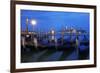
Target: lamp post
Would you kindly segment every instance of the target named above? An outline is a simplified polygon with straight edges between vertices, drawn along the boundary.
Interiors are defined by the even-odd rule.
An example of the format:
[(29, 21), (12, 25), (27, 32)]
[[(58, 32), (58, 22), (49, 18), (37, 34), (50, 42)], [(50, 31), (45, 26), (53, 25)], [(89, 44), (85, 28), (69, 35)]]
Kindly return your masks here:
[[(34, 46), (36, 48), (38, 47), (38, 42), (37, 42), (37, 38), (36, 37), (34, 37), (34, 32), (33, 32), (33, 43), (34, 43)], [(31, 20), (31, 23), (33, 25), (33, 29), (36, 24), (37, 24), (37, 21), (34, 19)], [(34, 30), (33, 30), (34, 31)]]
[[(30, 22), (33, 27), (33, 37), (34, 37), (34, 27), (37, 23), (38, 22), (34, 19), (33, 18)], [(33, 39), (33, 38), (32, 38), (32, 39)]]

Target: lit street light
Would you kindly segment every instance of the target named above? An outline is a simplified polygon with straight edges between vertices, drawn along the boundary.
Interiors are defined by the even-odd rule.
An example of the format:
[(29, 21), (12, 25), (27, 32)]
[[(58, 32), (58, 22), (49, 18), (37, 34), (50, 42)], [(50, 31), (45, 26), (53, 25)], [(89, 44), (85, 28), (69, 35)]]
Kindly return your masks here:
[(37, 21), (33, 19), (32, 18), (31, 23), (33, 26), (37, 24)]
[[(34, 31), (33, 34), (33, 39), (34, 47), (37, 48), (38, 46), (38, 42), (36, 37), (34, 37)], [(29, 22), (33, 25), (33, 29), (34, 27), (37, 23), (37, 21), (33, 19)]]

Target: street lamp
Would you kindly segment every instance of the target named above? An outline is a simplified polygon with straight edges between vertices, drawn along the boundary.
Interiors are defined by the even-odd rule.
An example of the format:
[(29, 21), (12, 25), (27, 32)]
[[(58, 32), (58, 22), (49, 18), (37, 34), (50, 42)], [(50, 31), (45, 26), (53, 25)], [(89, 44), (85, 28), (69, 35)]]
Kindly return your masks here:
[(34, 18), (33, 20), (32, 18), (31, 23), (33, 26), (37, 24), (37, 22)]
[[(33, 34), (33, 39), (34, 47), (37, 48), (38, 46), (38, 42), (36, 37), (34, 37), (34, 31)], [(38, 22), (34, 19), (33, 19), (29, 22), (33, 25), (33, 29), (34, 27), (37, 23)]]
[[(37, 21), (35, 19), (32, 19), (30, 22), (33, 27), (33, 31), (34, 31), (34, 27), (37, 24)], [(34, 33), (34, 32), (33, 33)]]

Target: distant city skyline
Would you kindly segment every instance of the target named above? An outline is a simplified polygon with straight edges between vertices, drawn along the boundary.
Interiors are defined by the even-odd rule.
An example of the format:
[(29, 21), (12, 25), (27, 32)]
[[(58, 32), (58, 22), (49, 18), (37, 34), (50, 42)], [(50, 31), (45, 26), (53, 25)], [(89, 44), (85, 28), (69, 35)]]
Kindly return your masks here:
[[(21, 30), (24, 31), (26, 30), (26, 21), (27, 17), (29, 21), (28, 22), (28, 31), (47, 32), (51, 30), (51, 29), (55, 29), (55, 31), (63, 30), (61, 29), (64, 28), (70, 28), (72, 27), (76, 29), (83, 29), (87, 31), (88, 33), (89, 31), (89, 19), (90, 21), (89, 17), (89, 13), (77, 12), (60, 12), (56, 11), (58, 12), (54, 11), (44, 11), (30, 10), (21, 10)], [(33, 19), (37, 22), (34, 22), (37, 24), (33, 26), (31, 23), (32, 18)]]

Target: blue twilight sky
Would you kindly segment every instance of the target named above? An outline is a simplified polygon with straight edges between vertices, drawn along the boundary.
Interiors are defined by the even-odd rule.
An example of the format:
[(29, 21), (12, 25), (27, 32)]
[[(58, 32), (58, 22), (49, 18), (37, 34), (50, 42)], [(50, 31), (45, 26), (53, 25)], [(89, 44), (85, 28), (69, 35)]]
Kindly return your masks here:
[[(65, 12), (51, 11), (44, 11), (30, 10), (21, 10), (21, 30), (24, 31), (25, 31), (26, 27), (26, 18), (30, 19), (29, 20), (28, 25), (28, 29), (29, 31), (33, 31), (33, 30), (35, 31), (46, 32), (50, 31), (51, 27), (53, 29), (55, 29), (55, 31), (60, 31), (61, 29), (66, 27), (67, 25), (67, 29), (68, 28), (72, 27), (78, 29), (83, 29), (87, 31), (88, 33), (89, 31), (89, 15), (90, 17), (89, 13), (79, 12)], [(37, 24), (33, 27), (30, 22), (31, 20), (32, 19), (36, 20)]]

